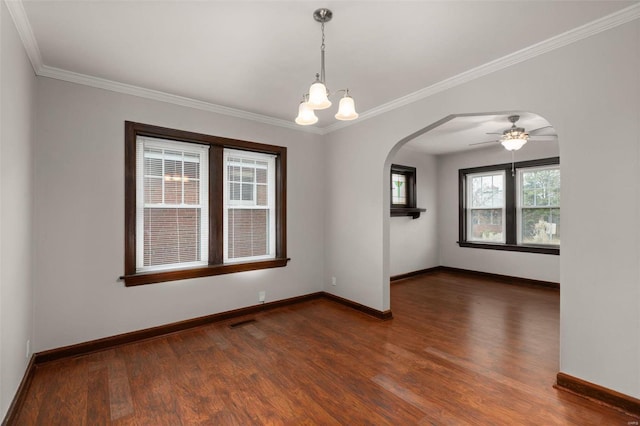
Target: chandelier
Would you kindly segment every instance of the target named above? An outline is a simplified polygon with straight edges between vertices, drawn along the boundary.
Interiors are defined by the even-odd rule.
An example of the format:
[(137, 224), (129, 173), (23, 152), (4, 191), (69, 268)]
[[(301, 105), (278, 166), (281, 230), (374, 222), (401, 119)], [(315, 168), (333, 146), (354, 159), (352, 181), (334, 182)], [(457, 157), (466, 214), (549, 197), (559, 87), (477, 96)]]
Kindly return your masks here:
[[(324, 24), (332, 19), (332, 14), (331, 10), (324, 8), (319, 8), (312, 14), (316, 22), (321, 22), (322, 41), (320, 50), (321, 56), (321, 64), (320, 73), (316, 73), (315, 80), (310, 87), (308, 93), (304, 94), (299, 106), (298, 116), (296, 117), (295, 122), (300, 125), (313, 125), (319, 120), (314, 111), (329, 108), (332, 104), (329, 98), (331, 94), (327, 88), (325, 82), (325, 43)], [(344, 92), (344, 96), (340, 99), (338, 112), (334, 115), (336, 119), (346, 121), (358, 118), (353, 98), (349, 94), (349, 88), (337, 90), (334, 94)]]
[(513, 115), (508, 118), (511, 123), (512, 123), (512, 127), (504, 131), (500, 140), (505, 149), (512, 151), (518, 150), (524, 146), (529, 138), (529, 134), (524, 130), (526, 129), (520, 127), (516, 127), (515, 123), (521, 118), (517, 115)]

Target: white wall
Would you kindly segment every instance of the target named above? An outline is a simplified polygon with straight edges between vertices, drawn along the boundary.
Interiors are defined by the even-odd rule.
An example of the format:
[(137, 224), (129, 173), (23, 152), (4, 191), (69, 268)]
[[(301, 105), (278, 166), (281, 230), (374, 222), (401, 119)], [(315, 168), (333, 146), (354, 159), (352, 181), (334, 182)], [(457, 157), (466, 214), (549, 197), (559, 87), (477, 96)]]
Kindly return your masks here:
[(537, 113), (553, 123), (560, 137), (563, 195), (561, 275), (561, 371), (635, 397), (640, 397), (640, 240), (640, 229), (635, 226), (640, 216), (640, 92), (640, 19), (631, 22), (397, 109), (327, 135), (327, 182), (333, 190), (327, 193), (325, 276), (338, 276), (338, 284), (330, 291), (379, 310), (389, 309), (389, 218), (387, 214), (389, 158), (394, 156), (398, 141), (451, 114), (519, 110)]
[[(324, 190), (323, 149), (320, 136), (116, 93), (45, 78), (39, 78), (37, 136), (35, 150), (35, 310), (36, 314), (35, 349), (39, 351), (256, 304), (259, 290), (266, 291), (267, 302), (321, 291), (324, 240), (322, 215)], [(289, 264), (285, 267), (126, 288), (117, 278), (124, 273), (124, 124), (125, 120), (288, 147), (288, 247)]]
[(32, 267), (32, 150), (33, 140), (32, 127), (35, 120), (35, 99), (36, 78), (23, 48), (15, 27), (4, 2), (0, 2), (1, 52), (0, 161), (0, 330), (0, 418), (4, 417), (24, 374), (28, 360), (26, 356), (26, 342), (33, 336)]
[[(457, 241), (459, 240), (458, 215), (459, 198), (458, 193), (458, 169), (499, 164), (511, 162), (511, 155), (500, 144), (487, 148), (440, 156), (438, 158), (438, 215), (439, 243), (441, 264), (445, 266), (553, 282), (560, 282), (560, 258), (556, 255), (478, 249), (458, 246)], [(522, 161), (559, 156), (558, 144), (556, 141), (531, 141), (515, 154), (515, 161)]]
[(427, 209), (417, 220), (407, 216), (390, 218), (390, 275), (393, 276), (439, 266), (437, 222), (437, 161), (435, 156), (405, 148), (399, 150), (391, 161), (393, 164), (397, 164), (415, 167), (417, 176), (416, 189), (417, 207)]

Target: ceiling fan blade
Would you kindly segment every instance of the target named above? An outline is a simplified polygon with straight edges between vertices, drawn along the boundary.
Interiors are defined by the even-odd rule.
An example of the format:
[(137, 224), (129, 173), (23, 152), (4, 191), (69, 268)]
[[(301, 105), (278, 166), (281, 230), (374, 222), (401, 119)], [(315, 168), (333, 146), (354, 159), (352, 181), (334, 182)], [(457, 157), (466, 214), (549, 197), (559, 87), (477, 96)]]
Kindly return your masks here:
[(469, 144), (469, 146), (481, 145), (494, 143), (498, 143), (501, 141), (497, 140), (493, 140), (491, 141), (481, 142)]
[(490, 135), (503, 135), (503, 133), (501, 132), (488, 132), (485, 134)]

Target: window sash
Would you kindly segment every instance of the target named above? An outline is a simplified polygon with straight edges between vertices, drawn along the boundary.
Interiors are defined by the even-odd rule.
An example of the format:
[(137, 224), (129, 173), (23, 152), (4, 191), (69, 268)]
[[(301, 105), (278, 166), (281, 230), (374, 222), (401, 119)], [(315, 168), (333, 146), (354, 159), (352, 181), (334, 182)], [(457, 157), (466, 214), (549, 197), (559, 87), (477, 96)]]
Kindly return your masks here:
[[(191, 268), (208, 264), (209, 237), (208, 162), (208, 146), (204, 145), (153, 138), (149, 137), (137, 136), (136, 143), (136, 272), (147, 272), (174, 269)], [(199, 211), (199, 219), (197, 225), (199, 232), (197, 236), (196, 261), (189, 261), (165, 263), (157, 265), (145, 265), (145, 211), (160, 211), (161, 209), (170, 210), (182, 210), (191, 209)], [(162, 175), (161, 179), (162, 203), (145, 203), (145, 178), (150, 176), (145, 169), (145, 158), (154, 158), (162, 160)], [(181, 200), (179, 204), (165, 203), (165, 184), (166, 178), (164, 166), (167, 159), (181, 162)], [(199, 177), (198, 204), (184, 204), (184, 194), (185, 180), (184, 161), (185, 153), (189, 154), (191, 159), (196, 158), (199, 165)], [(145, 153), (145, 149), (161, 150), (161, 154), (153, 153)], [(166, 261), (172, 261), (171, 257), (167, 256)], [(175, 152), (181, 152), (183, 155), (176, 155)], [(180, 248), (178, 248), (178, 255), (180, 255)]]
[(517, 228), (517, 243), (520, 245), (526, 245), (559, 246), (561, 243), (552, 237), (547, 240), (542, 236), (543, 232), (546, 236), (551, 235), (558, 235), (560, 223), (555, 222), (551, 222), (541, 219), (539, 224), (534, 225), (543, 242), (538, 243), (530, 241), (525, 241), (524, 235), (525, 231), (524, 221), (525, 217), (524, 211), (531, 211), (538, 210), (546, 212), (553, 216), (552, 211), (557, 211), (557, 216), (560, 216), (560, 186), (557, 188), (544, 188), (542, 189), (558, 192), (557, 203), (550, 203), (546, 205), (525, 205), (524, 198), (524, 174), (529, 173), (550, 170), (560, 170), (559, 166), (556, 165), (552, 166), (546, 166), (519, 168), (517, 171), (517, 202), (516, 206)]
[[(466, 227), (467, 231), (466, 240), (473, 242), (496, 243), (504, 244), (506, 241), (506, 234), (505, 181), (505, 171), (490, 171), (488, 172), (466, 174), (466, 222)], [(474, 226), (483, 224), (474, 224), (474, 212), (492, 211), (499, 210), (501, 219), (500, 228), (499, 227), (500, 238), (491, 238), (482, 236), (477, 237), (473, 234), (479, 230)], [(474, 183), (474, 179), (482, 179), (491, 178), (492, 184), (495, 177), (500, 177), (502, 181), (500, 190), (491, 194), (491, 204), (475, 203), (473, 187)], [(496, 224), (484, 224), (489, 226), (485, 232), (496, 233)], [(496, 200), (495, 196), (499, 194), (499, 198)], [(481, 181), (481, 186), (485, 183)]]
[[(255, 261), (276, 258), (276, 219), (275, 155), (225, 148), (223, 155), (223, 263), (227, 264), (251, 261)], [(266, 219), (264, 232), (266, 240), (265, 245), (266, 253), (262, 255), (255, 255), (235, 256), (235, 247), (240, 240), (234, 239), (230, 241), (230, 230), (235, 231), (235, 225), (236, 211), (265, 211)], [(232, 197), (231, 184), (252, 185), (252, 199), (244, 199), (242, 192), (239, 200)], [(245, 180), (241, 171), (239, 180), (229, 178), (229, 166), (254, 169), (252, 181)], [(267, 190), (266, 196), (267, 200), (266, 204), (258, 204), (258, 186), (266, 186)], [(266, 170), (266, 184), (259, 183), (257, 177), (257, 170)], [(254, 237), (253, 218), (250, 214), (251, 222), (250, 228), (251, 234), (249, 241), (253, 252)], [(230, 225), (233, 220), (233, 227)]]

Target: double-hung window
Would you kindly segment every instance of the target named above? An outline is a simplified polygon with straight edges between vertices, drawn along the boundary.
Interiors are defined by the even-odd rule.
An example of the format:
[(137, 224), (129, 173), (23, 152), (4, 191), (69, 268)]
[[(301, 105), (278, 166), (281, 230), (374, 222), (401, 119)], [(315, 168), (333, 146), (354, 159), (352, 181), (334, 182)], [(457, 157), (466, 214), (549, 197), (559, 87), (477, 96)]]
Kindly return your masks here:
[(460, 198), (459, 225), (459, 246), (466, 247), (554, 254), (559, 254), (560, 238), (560, 176), (559, 157), (545, 159), (472, 168), (459, 170), (459, 194)]
[(177, 142), (147, 137), (138, 137), (136, 141), (136, 157), (137, 161), (136, 186), (136, 272), (193, 267), (208, 264), (208, 205), (207, 201), (208, 187), (208, 146)]
[(502, 170), (471, 174), (467, 175), (467, 203), (468, 207), (467, 222), (467, 240), (471, 241), (505, 243), (505, 190), (504, 185), (506, 173)]
[(137, 123), (125, 122), (125, 273), (124, 278), (126, 285), (135, 285), (267, 268), (285, 266), (287, 262), (286, 253), (286, 148), (169, 129)]
[(558, 166), (540, 167), (518, 169), (518, 201), (517, 205), (518, 227), (518, 244), (533, 244), (560, 245), (560, 170)]
[(225, 149), (224, 155), (225, 169), (224, 181), (226, 182), (224, 198), (225, 202), (224, 213), (224, 261), (229, 262), (264, 259), (272, 257), (275, 250), (275, 221), (271, 220), (275, 214), (275, 159), (273, 155), (261, 154)]

